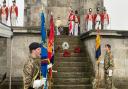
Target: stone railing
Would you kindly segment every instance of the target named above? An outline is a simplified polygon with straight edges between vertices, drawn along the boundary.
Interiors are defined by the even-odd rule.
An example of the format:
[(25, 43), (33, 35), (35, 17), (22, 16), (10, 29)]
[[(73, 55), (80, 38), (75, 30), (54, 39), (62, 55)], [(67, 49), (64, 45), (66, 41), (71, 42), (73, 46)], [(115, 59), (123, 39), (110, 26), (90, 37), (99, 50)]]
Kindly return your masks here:
[(11, 37), (13, 34), (10, 27), (0, 22), (0, 36), (3, 37)]

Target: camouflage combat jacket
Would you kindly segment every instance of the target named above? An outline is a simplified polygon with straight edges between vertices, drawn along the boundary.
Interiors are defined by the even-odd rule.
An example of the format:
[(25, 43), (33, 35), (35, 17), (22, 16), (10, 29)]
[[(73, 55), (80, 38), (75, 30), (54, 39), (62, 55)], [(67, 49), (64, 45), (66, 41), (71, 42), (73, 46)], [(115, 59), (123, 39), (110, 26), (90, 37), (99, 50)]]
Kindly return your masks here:
[(104, 59), (104, 66), (105, 70), (109, 69), (114, 67), (113, 57), (111, 53), (112, 52), (106, 52)]
[[(30, 56), (28, 60), (25, 64), (23, 70), (23, 79), (24, 85), (24, 89), (30, 89), (32, 88), (33, 89), (32, 87), (33, 85), (33, 81), (37, 79), (38, 78), (39, 80), (40, 76), (40, 68), (39, 59), (33, 58)], [(30, 87), (31, 87), (31, 88), (30, 88)]]

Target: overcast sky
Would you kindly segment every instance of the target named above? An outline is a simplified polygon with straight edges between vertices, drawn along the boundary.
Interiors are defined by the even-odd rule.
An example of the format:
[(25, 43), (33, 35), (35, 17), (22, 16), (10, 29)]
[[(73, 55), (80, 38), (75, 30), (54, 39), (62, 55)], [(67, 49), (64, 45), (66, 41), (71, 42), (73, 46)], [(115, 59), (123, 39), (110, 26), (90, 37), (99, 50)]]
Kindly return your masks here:
[(104, 0), (104, 5), (106, 6), (107, 10), (108, 14), (109, 12), (110, 18), (110, 22), (111, 20), (110, 24), (110, 28), (116, 30), (128, 30), (128, 9), (127, 11), (128, 5), (128, 0)]

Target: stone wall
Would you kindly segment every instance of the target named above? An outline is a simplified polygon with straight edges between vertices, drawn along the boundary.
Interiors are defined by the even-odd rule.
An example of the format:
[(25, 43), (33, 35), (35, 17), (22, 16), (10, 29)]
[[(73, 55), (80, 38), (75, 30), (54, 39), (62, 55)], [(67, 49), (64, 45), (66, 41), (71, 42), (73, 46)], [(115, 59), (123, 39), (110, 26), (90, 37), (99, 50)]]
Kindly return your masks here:
[(40, 15), (42, 7), (42, 3), (41, 0), (25, 0), (25, 4), (24, 13), (25, 11), (24, 16), (25, 16), (24, 20), (25, 18), (24, 23), (25, 23), (24, 26), (40, 26)]
[(28, 59), (29, 54), (29, 50), (28, 47), (31, 42), (40, 42), (40, 35), (38, 34), (15, 34), (17, 35), (14, 34), (12, 46), (12, 54), (13, 52), (12, 57), (12, 77), (22, 77), (22, 71), (24, 64)]
[[(105, 49), (105, 44), (109, 43), (111, 45), (112, 49), (112, 53), (114, 57), (114, 65), (113, 82), (114, 86), (119, 89), (128, 89), (128, 70), (127, 72), (128, 68), (128, 34), (127, 36), (128, 32), (126, 31), (107, 31), (103, 30), (102, 32), (101, 30), (101, 53), (102, 51), (101, 59), (104, 60), (104, 56), (105, 52), (104, 47)], [(95, 56), (95, 43), (96, 33), (93, 29), (92, 31), (86, 33), (81, 36), (82, 40), (83, 39), (85, 47), (89, 54), (92, 62), (93, 64), (94, 73), (96, 74), (98, 70), (97, 68)], [(100, 64), (100, 84), (102, 88), (104, 85), (104, 81), (103, 83), (104, 79), (103, 64)]]
[(57, 16), (58, 18), (59, 16), (62, 21), (62, 25), (65, 27), (69, 26), (68, 25), (68, 19), (69, 9), (70, 11), (69, 7), (71, 7), (75, 10), (78, 8), (79, 4), (79, 0), (48, 0), (47, 3), (48, 4), (47, 9), (47, 25), (46, 23), (47, 27), (48, 28), (49, 28), (50, 14), (52, 11), (53, 13), (54, 23), (57, 19)]
[(4, 38), (0, 37), (0, 73), (1, 75), (5, 73), (6, 71), (7, 73), (7, 38)]
[(41, 41), (40, 36), (39, 30), (36, 30), (32, 32), (30, 31), (28, 31), (28, 29), (31, 30), (29, 29), (33, 30), (30, 28), (28, 28), (27, 31), (23, 28), (18, 28), (18, 32), (17, 30), (16, 32), (17, 28), (16, 29), (15, 27), (14, 32), (12, 39), (10, 38), (6, 38), (0, 37), (0, 82), (1, 80), (1, 79), (6, 72), (7, 74), (7, 76), (3, 85), (1, 86), (0, 84), (0, 89), (2, 88), (3, 89), (9, 89), (10, 75), (11, 72), (11, 80), (12, 88), (18, 89), (22, 89), (23, 80), (22, 77), (23, 71), (23, 67), (25, 63), (28, 59), (29, 54), (29, 50), (28, 47), (31, 42), (39, 42)]
[[(80, 23), (81, 33), (85, 32), (85, 16), (87, 13), (89, 8), (92, 8), (93, 9), (93, 13), (97, 12), (96, 11), (96, 8), (99, 7), (101, 7), (102, 9), (103, 5), (103, 0), (53, 0), (55, 1), (51, 0), (48, 0), (48, 12), (51, 12), (52, 11), (53, 12), (54, 20), (55, 21), (59, 15), (61, 20), (62, 20), (63, 24), (63, 26), (66, 26), (67, 28), (68, 24), (68, 16), (69, 12), (70, 8), (69, 10), (70, 6), (74, 11), (77, 10), (78, 10), (78, 12), (80, 16)], [(47, 18), (48, 18), (48, 22), (49, 20), (50, 13), (48, 13)], [(50, 22), (46, 23), (49, 24), (49, 23)]]
[[(29, 52), (28, 47), (31, 42), (40, 42), (40, 34), (39, 29), (35, 30), (34, 30), (35, 28), (15, 28), (14, 31), (14, 35), (12, 39), (2, 38), (0, 38), (0, 65), (1, 69), (0, 70), (0, 74), (7, 72), (9, 77), (10, 68), (11, 60), (11, 48), (12, 50), (12, 70), (11, 68), (12, 73), (11, 75), (12, 77), (16, 77), (15, 81), (17, 81), (18, 77), (22, 77), (22, 71), (25, 61), (26, 61), (29, 54)], [(113, 31), (107, 30), (109, 31), (103, 30), (101, 32), (101, 43), (102, 55), (102, 59), (104, 59), (104, 46), (107, 42), (108, 43), (112, 46), (112, 52), (114, 56), (114, 62), (115, 64), (113, 78), (114, 86), (119, 89), (127, 89), (128, 87), (128, 70), (127, 72), (128, 64), (128, 54), (128, 32), (126, 31)], [(93, 64), (94, 71), (96, 71), (96, 67), (95, 62), (96, 62), (95, 57), (95, 42), (96, 32), (93, 30), (81, 35), (81, 39), (84, 41), (85, 49), (89, 54), (90, 57)], [(101, 64), (100, 67), (101, 72), (100, 70), (101, 79), (100, 81), (103, 81), (104, 77), (103, 71), (103, 64)], [(100, 83), (102, 84), (104, 82)], [(11, 44), (12, 41), (12, 46)], [(31, 31), (29, 30), (31, 29)], [(124, 88), (125, 87), (127, 88)]]
[(81, 23), (80, 28), (81, 26), (81, 32), (84, 32), (85, 30), (85, 24), (84, 17), (86, 13), (87, 15), (87, 11), (89, 8), (93, 8), (94, 13), (97, 6), (98, 7), (103, 7), (103, 0), (25, 0), (25, 18), (24, 22), (25, 24), (23, 25), (28, 26), (40, 26), (40, 17), (39, 15), (41, 11), (42, 5), (44, 8), (44, 10), (46, 18), (46, 27), (49, 28), (50, 13), (53, 12), (54, 20), (55, 22), (58, 16), (59, 18), (60, 16), (60, 20), (61, 19), (63, 23), (62, 24), (67, 27), (68, 25), (68, 16), (69, 12), (70, 8), (69, 10), (70, 6), (75, 12), (75, 9), (76, 11), (77, 9), (81, 19)]
[(81, 33), (84, 33), (86, 30), (85, 15), (88, 13), (88, 9), (91, 8), (92, 8), (92, 11), (94, 15), (96, 11), (97, 6), (98, 8), (99, 6), (102, 10), (103, 4), (103, 0), (80, 0), (79, 4), (79, 8), (80, 20), (80, 26), (81, 30), (80, 28)]

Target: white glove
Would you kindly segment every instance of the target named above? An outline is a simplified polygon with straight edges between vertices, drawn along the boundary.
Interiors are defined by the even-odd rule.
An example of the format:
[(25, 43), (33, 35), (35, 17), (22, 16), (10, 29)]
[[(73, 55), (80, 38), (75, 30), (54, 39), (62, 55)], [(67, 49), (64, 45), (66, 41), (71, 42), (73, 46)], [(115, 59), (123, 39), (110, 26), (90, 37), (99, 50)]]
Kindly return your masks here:
[(112, 76), (112, 72), (113, 72), (110, 68), (109, 70), (109, 76)]
[(47, 69), (51, 68), (52, 67), (52, 63), (50, 63), (47, 67)]
[(46, 81), (46, 78), (44, 78), (40, 80), (35, 80), (33, 83), (33, 88), (38, 88), (42, 86), (42, 84), (43, 86)]

